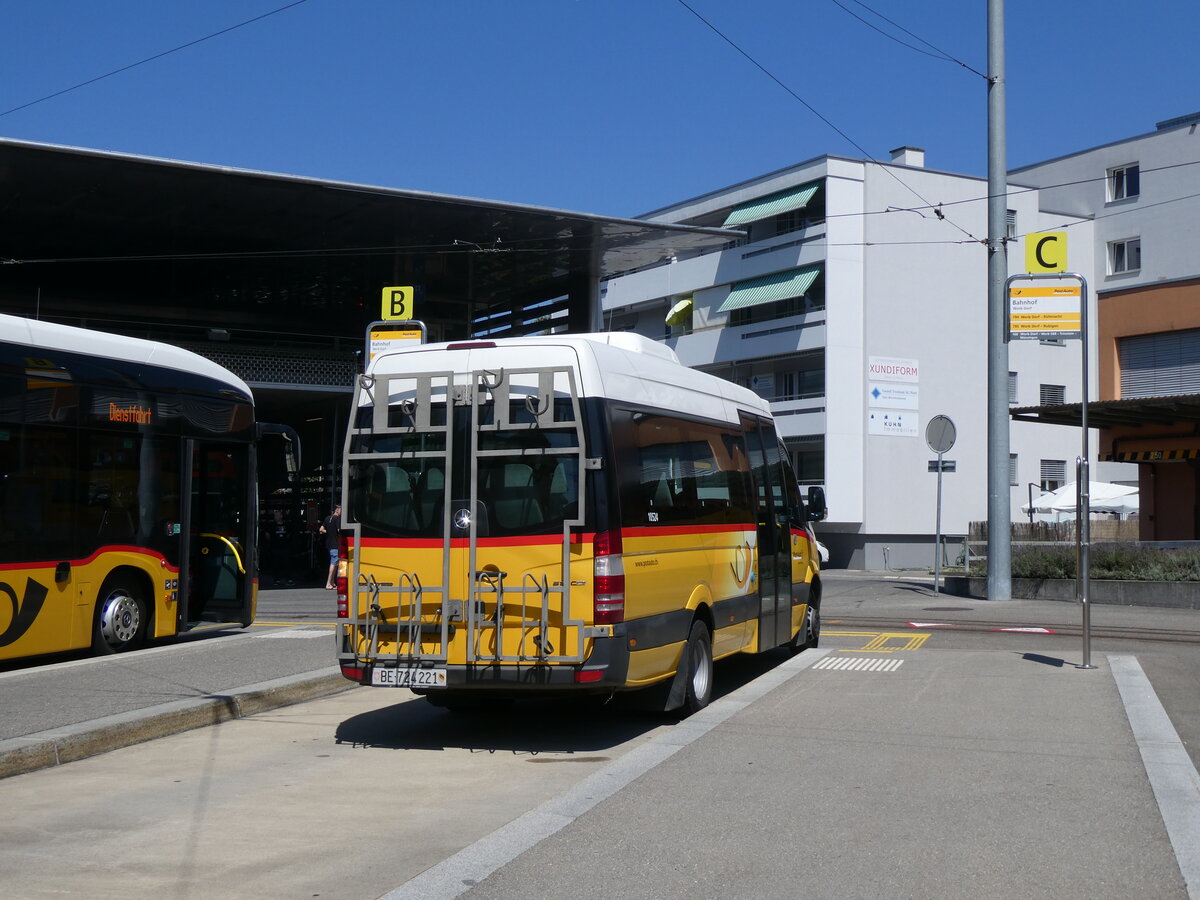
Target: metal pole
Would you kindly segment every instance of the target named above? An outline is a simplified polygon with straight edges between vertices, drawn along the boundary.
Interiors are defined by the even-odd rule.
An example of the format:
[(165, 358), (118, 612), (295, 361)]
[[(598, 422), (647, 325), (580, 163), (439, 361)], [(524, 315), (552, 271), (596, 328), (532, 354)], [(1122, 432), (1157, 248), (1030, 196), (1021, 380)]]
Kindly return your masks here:
[(1082, 625), (1083, 655), (1081, 669), (1095, 669), (1091, 662), (1090, 607), (1089, 595), (1090, 563), (1089, 555), (1090, 541), (1090, 474), (1088, 418), (1089, 388), (1089, 318), (1086, 282), (1081, 279), (1081, 291), (1082, 394), (1081, 413), (1082, 453), (1077, 470), (1077, 515), (1079, 543), (1077, 582), (1082, 610)]
[(934, 595), (939, 593), (941, 562), (941, 522), (942, 500), (943, 458), (944, 453), (939, 450), (937, 460), (936, 514), (935, 535), (935, 568)]
[(1006, 281), (1008, 264), (1006, 246), (1007, 200), (1005, 106), (1004, 0), (988, 0), (988, 53), (989, 75), (988, 100), (988, 414), (988, 532), (987, 597), (993, 600), (1011, 600), (1011, 499), (1008, 475), (1010, 442), (1007, 394), (1008, 370)]

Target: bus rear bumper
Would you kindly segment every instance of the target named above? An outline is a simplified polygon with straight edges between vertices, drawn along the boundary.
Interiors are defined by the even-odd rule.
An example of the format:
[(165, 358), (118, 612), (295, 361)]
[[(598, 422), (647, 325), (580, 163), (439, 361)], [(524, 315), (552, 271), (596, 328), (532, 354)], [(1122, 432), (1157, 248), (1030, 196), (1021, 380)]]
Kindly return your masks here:
[[(443, 691), (491, 693), (521, 696), (543, 693), (576, 692), (610, 692), (624, 688), (629, 665), (629, 654), (624, 637), (594, 639), (592, 652), (583, 664), (548, 663), (535, 661), (513, 662), (482, 661), (468, 665), (443, 665), (417, 662), (421, 667), (444, 671), (444, 685), (411, 688), (418, 694), (435, 694)], [(349, 679), (365, 685), (377, 685), (376, 670), (403, 667), (391, 659), (366, 660), (343, 657), (340, 662), (343, 675)]]

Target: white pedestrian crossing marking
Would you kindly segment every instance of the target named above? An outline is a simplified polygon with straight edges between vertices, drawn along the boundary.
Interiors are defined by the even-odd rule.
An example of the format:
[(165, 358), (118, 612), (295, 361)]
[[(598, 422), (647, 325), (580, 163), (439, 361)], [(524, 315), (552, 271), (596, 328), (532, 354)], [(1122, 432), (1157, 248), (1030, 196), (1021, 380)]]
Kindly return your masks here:
[(905, 660), (893, 658), (879, 658), (839, 657), (829, 656), (813, 665), (813, 669), (824, 669), (848, 671), (895, 672)]

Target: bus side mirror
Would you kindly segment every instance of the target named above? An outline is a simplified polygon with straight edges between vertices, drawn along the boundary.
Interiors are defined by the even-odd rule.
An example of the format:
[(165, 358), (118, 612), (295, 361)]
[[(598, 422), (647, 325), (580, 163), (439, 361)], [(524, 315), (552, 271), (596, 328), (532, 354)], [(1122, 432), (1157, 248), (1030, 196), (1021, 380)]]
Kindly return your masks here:
[(808, 516), (809, 521), (821, 521), (825, 519), (827, 514), (827, 507), (824, 492), (822, 487), (813, 485), (808, 488), (807, 504)]

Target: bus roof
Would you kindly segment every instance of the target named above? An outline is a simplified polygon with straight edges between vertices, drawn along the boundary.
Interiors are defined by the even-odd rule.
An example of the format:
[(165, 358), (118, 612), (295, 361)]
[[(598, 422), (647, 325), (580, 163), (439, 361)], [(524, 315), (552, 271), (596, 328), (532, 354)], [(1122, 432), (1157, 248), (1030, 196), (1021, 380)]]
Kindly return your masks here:
[(42, 349), (54, 349), (94, 357), (175, 370), (207, 377), (232, 387), (252, 399), (252, 393), (248, 385), (239, 377), (213, 361), (190, 351), (164, 343), (54, 323), (0, 314), (0, 334), (6, 342)]
[(751, 391), (717, 376), (682, 365), (672, 349), (647, 337), (627, 332), (603, 333), (535, 336), (428, 344), (387, 353), (373, 358), (369, 372), (380, 375), (453, 370), (468, 371), (493, 367), (528, 368), (563, 364), (564, 356), (555, 354), (553, 347), (569, 351), (572, 363), (579, 369), (582, 395), (623, 401), (735, 422), (738, 408), (770, 416), (770, 404)]

